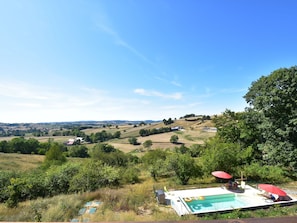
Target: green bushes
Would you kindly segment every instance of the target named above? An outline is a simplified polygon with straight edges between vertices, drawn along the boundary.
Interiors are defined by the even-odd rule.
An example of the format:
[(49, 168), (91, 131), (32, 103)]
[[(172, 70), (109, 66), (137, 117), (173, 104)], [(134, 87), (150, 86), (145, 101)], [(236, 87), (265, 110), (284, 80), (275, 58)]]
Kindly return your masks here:
[(265, 165), (263, 166), (258, 163), (253, 163), (250, 165), (245, 166), (244, 170), (245, 174), (248, 178), (248, 179), (262, 182), (273, 183), (281, 183), (288, 182), (289, 180), (286, 176), (285, 172), (281, 167), (275, 166), (271, 166)]

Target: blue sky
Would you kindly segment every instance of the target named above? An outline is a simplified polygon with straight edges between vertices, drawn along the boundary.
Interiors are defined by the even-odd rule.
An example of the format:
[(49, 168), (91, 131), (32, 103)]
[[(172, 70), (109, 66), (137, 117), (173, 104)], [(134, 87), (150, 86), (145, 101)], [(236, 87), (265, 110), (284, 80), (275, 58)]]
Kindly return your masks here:
[(263, 75), (268, 75), (277, 68), (296, 66), (297, 56), (297, 31), (296, 27), (297, 15), (297, 1), (291, 0), (114, 0), (0, 0), (0, 122), (37, 122), (99, 120), (137, 120), (177, 118), (191, 113), (207, 115), (220, 114), (226, 110), (241, 111), (247, 106), (243, 97), (253, 82)]

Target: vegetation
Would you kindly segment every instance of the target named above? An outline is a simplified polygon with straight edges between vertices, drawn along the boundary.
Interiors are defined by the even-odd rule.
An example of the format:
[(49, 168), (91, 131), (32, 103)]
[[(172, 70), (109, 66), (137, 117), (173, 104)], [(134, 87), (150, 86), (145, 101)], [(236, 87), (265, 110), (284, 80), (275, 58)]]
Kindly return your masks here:
[[(71, 146), (49, 139), (44, 143), (32, 137), (27, 138), (23, 136), (9, 140), (0, 140), (0, 153), (8, 153), (35, 154), (45, 155), (41, 161), (34, 163), (35, 167), (28, 168), (0, 169), (0, 203), (0, 221), (68, 221), (77, 214), (79, 207), (86, 201), (93, 199), (102, 200), (104, 204), (92, 220), (120, 221), (143, 220), (143, 216), (147, 216), (146, 220), (168, 220), (168, 214), (164, 219), (162, 207), (156, 206), (152, 189), (166, 185), (178, 188), (184, 188), (188, 185), (193, 186), (210, 185), (215, 185), (215, 181), (209, 178), (211, 172), (215, 170), (224, 170), (238, 178), (243, 171), (250, 181), (279, 184), (296, 181), (297, 157), (296, 113), (297, 107), (296, 97), (297, 85), (297, 67), (279, 69), (253, 83), (244, 97), (251, 106), (243, 112), (234, 112), (227, 109), (223, 113), (212, 118), (212, 123), (217, 129), (217, 134), (213, 137), (209, 137), (202, 142), (190, 145), (177, 143), (180, 137), (198, 141), (195, 137), (189, 137), (190, 133), (194, 131), (193, 123), (198, 126), (208, 120), (208, 116), (197, 117), (193, 114), (186, 115), (184, 121), (192, 124), (185, 135), (181, 132), (172, 133), (172, 128), (165, 126), (173, 123), (177, 125), (180, 120), (164, 119), (160, 126), (148, 126), (142, 123), (131, 127), (130, 133), (127, 129), (121, 132), (121, 126), (117, 125), (111, 130), (112, 125), (107, 125), (110, 131), (106, 129), (99, 131), (92, 127), (93, 132), (87, 133), (87, 128), (73, 128), (71, 133), (75, 136), (84, 136), (90, 144), (83, 144)], [(242, 212), (236, 211), (223, 215), (210, 215), (203, 218), (255, 217), (259, 216), (296, 214), (296, 206), (283, 208), (274, 207), (269, 211)], [(175, 147), (151, 149), (152, 145), (157, 144), (149, 137), (142, 143), (137, 142), (143, 138), (158, 134), (167, 134), (168, 140)], [(136, 150), (130, 153), (126, 153), (111, 144), (123, 140), (127, 144), (127, 138), (130, 145), (135, 147), (141, 145), (148, 150)], [(181, 219), (175, 215), (169, 215), (172, 220)], [(194, 216), (185, 216), (184, 220), (193, 220)], [(61, 127), (55, 134), (66, 130)], [(69, 157), (81, 157), (75, 159)]]
[(179, 138), (178, 137), (177, 135), (172, 135), (170, 139), (171, 144), (172, 143), (176, 143), (175, 144), (177, 143)]
[(147, 140), (143, 143), (143, 147), (149, 149), (150, 149), (153, 144), (152, 140)]
[(162, 127), (164, 128), (160, 128), (146, 129), (142, 129), (139, 131), (139, 135), (144, 137), (145, 136), (153, 135), (155, 134), (159, 134), (167, 132), (171, 132), (173, 130), (169, 127)]

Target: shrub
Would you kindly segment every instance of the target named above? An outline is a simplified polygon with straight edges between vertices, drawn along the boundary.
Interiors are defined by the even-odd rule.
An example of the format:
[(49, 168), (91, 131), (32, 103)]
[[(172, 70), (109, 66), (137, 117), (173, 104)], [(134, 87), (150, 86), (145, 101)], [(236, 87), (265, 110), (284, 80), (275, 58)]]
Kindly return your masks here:
[(256, 181), (260, 181), (270, 183), (283, 183), (288, 181), (288, 178), (285, 177), (285, 172), (281, 167), (275, 166), (271, 166), (265, 165), (263, 166), (258, 163), (252, 163), (252, 164), (245, 166), (244, 170), (246, 175), (248, 178)]
[(130, 184), (139, 183), (139, 181), (140, 181), (138, 176), (140, 175), (140, 170), (134, 167), (130, 167), (123, 169), (123, 170), (121, 174), (121, 182), (124, 184)]

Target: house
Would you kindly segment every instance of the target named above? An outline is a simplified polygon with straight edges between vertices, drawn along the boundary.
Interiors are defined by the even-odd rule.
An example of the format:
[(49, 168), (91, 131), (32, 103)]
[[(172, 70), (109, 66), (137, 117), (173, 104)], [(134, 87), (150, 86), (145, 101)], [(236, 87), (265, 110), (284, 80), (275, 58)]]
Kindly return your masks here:
[(80, 144), (84, 142), (84, 139), (81, 137), (77, 137), (74, 139), (75, 138), (68, 139), (68, 142), (67, 140), (66, 145), (70, 145), (68, 146), (73, 145)]

